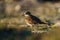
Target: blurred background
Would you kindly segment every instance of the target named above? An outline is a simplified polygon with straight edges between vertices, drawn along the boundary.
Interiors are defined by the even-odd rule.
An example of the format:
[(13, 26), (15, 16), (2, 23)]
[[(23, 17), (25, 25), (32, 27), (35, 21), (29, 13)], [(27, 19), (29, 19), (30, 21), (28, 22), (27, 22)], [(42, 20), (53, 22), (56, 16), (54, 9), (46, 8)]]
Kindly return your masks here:
[[(60, 40), (60, 0), (0, 0), (0, 40)], [(23, 27), (21, 26), (26, 25), (24, 21), (24, 16), (21, 15), (26, 11), (29, 11), (34, 15), (41, 19), (42, 20), (46, 22), (47, 21), (52, 22), (50, 23), (54, 23), (56, 24), (52, 25), (52, 27), (55, 26), (58, 28), (53, 28), (54, 31), (53, 32), (51, 31), (52, 32), (42, 33), (37, 33), (39, 34), (35, 33), (33, 33), (28, 29), (30, 28)]]

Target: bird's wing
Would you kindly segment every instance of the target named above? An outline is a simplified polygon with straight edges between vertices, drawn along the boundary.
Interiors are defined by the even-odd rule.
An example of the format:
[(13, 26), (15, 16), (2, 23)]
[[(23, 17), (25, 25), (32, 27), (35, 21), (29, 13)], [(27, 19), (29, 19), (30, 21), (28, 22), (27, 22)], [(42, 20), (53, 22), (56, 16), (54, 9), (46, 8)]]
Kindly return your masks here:
[(43, 22), (38, 18), (32, 15), (31, 17), (32, 19), (33, 20), (38, 23), (41, 24), (47, 24)]

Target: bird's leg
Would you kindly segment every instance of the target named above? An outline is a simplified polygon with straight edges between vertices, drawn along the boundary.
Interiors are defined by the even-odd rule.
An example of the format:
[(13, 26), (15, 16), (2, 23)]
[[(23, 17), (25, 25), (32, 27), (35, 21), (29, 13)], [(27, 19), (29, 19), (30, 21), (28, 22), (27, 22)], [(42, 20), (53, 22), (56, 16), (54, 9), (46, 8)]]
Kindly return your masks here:
[(33, 28), (32, 29), (33, 25), (29, 25), (30, 30), (34, 29)]
[(33, 24), (33, 31), (37, 31), (37, 24)]
[(37, 26), (33, 24), (33, 25), (30, 26), (30, 28), (32, 31), (36, 31), (37, 27)]

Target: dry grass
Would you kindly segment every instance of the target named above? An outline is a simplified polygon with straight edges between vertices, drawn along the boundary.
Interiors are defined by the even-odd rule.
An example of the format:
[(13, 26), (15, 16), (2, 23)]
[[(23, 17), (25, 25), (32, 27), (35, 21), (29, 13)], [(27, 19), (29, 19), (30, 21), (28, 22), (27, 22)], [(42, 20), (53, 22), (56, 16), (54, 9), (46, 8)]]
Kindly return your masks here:
[[(35, 0), (26, 0), (18, 1), (14, 0), (16, 1), (12, 0), (5, 0), (5, 2), (2, 0), (0, 3), (0, 7), (1, 5), (0, 10), (0, 40), (60, 40), (60, 24), (59, 26), (60, 22), (60, 2), (55, 3), (47, 2), (43, 3), (39, 3)], [(21, 15), (26, 11), (28, 10), (32, 12), (31, 13), (39, 18), (43, 21), (45, 22), (49, 20), (49, 21), (53, 21), (51, 22), (56, 24), (50, 26), (50, 27), (46, 25), (40, 25), (40, 23), (37, 27), (33, 27), (31, 28), (26, 25), (24, 21), (24, 16)]]

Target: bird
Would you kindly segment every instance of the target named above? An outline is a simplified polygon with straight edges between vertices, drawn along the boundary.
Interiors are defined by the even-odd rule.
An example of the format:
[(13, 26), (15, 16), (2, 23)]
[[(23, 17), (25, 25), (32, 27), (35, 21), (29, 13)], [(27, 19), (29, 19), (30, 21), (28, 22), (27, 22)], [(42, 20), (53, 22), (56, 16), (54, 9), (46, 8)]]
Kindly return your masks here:
[(25, 22), (27, 25), (32, 27), (33, 26), (40, 24), (47, 24), (41, 20), (37, 17), (33, 15), (32, 15), (30, 11), (28, 11), (23, 14), (25, 18)]

